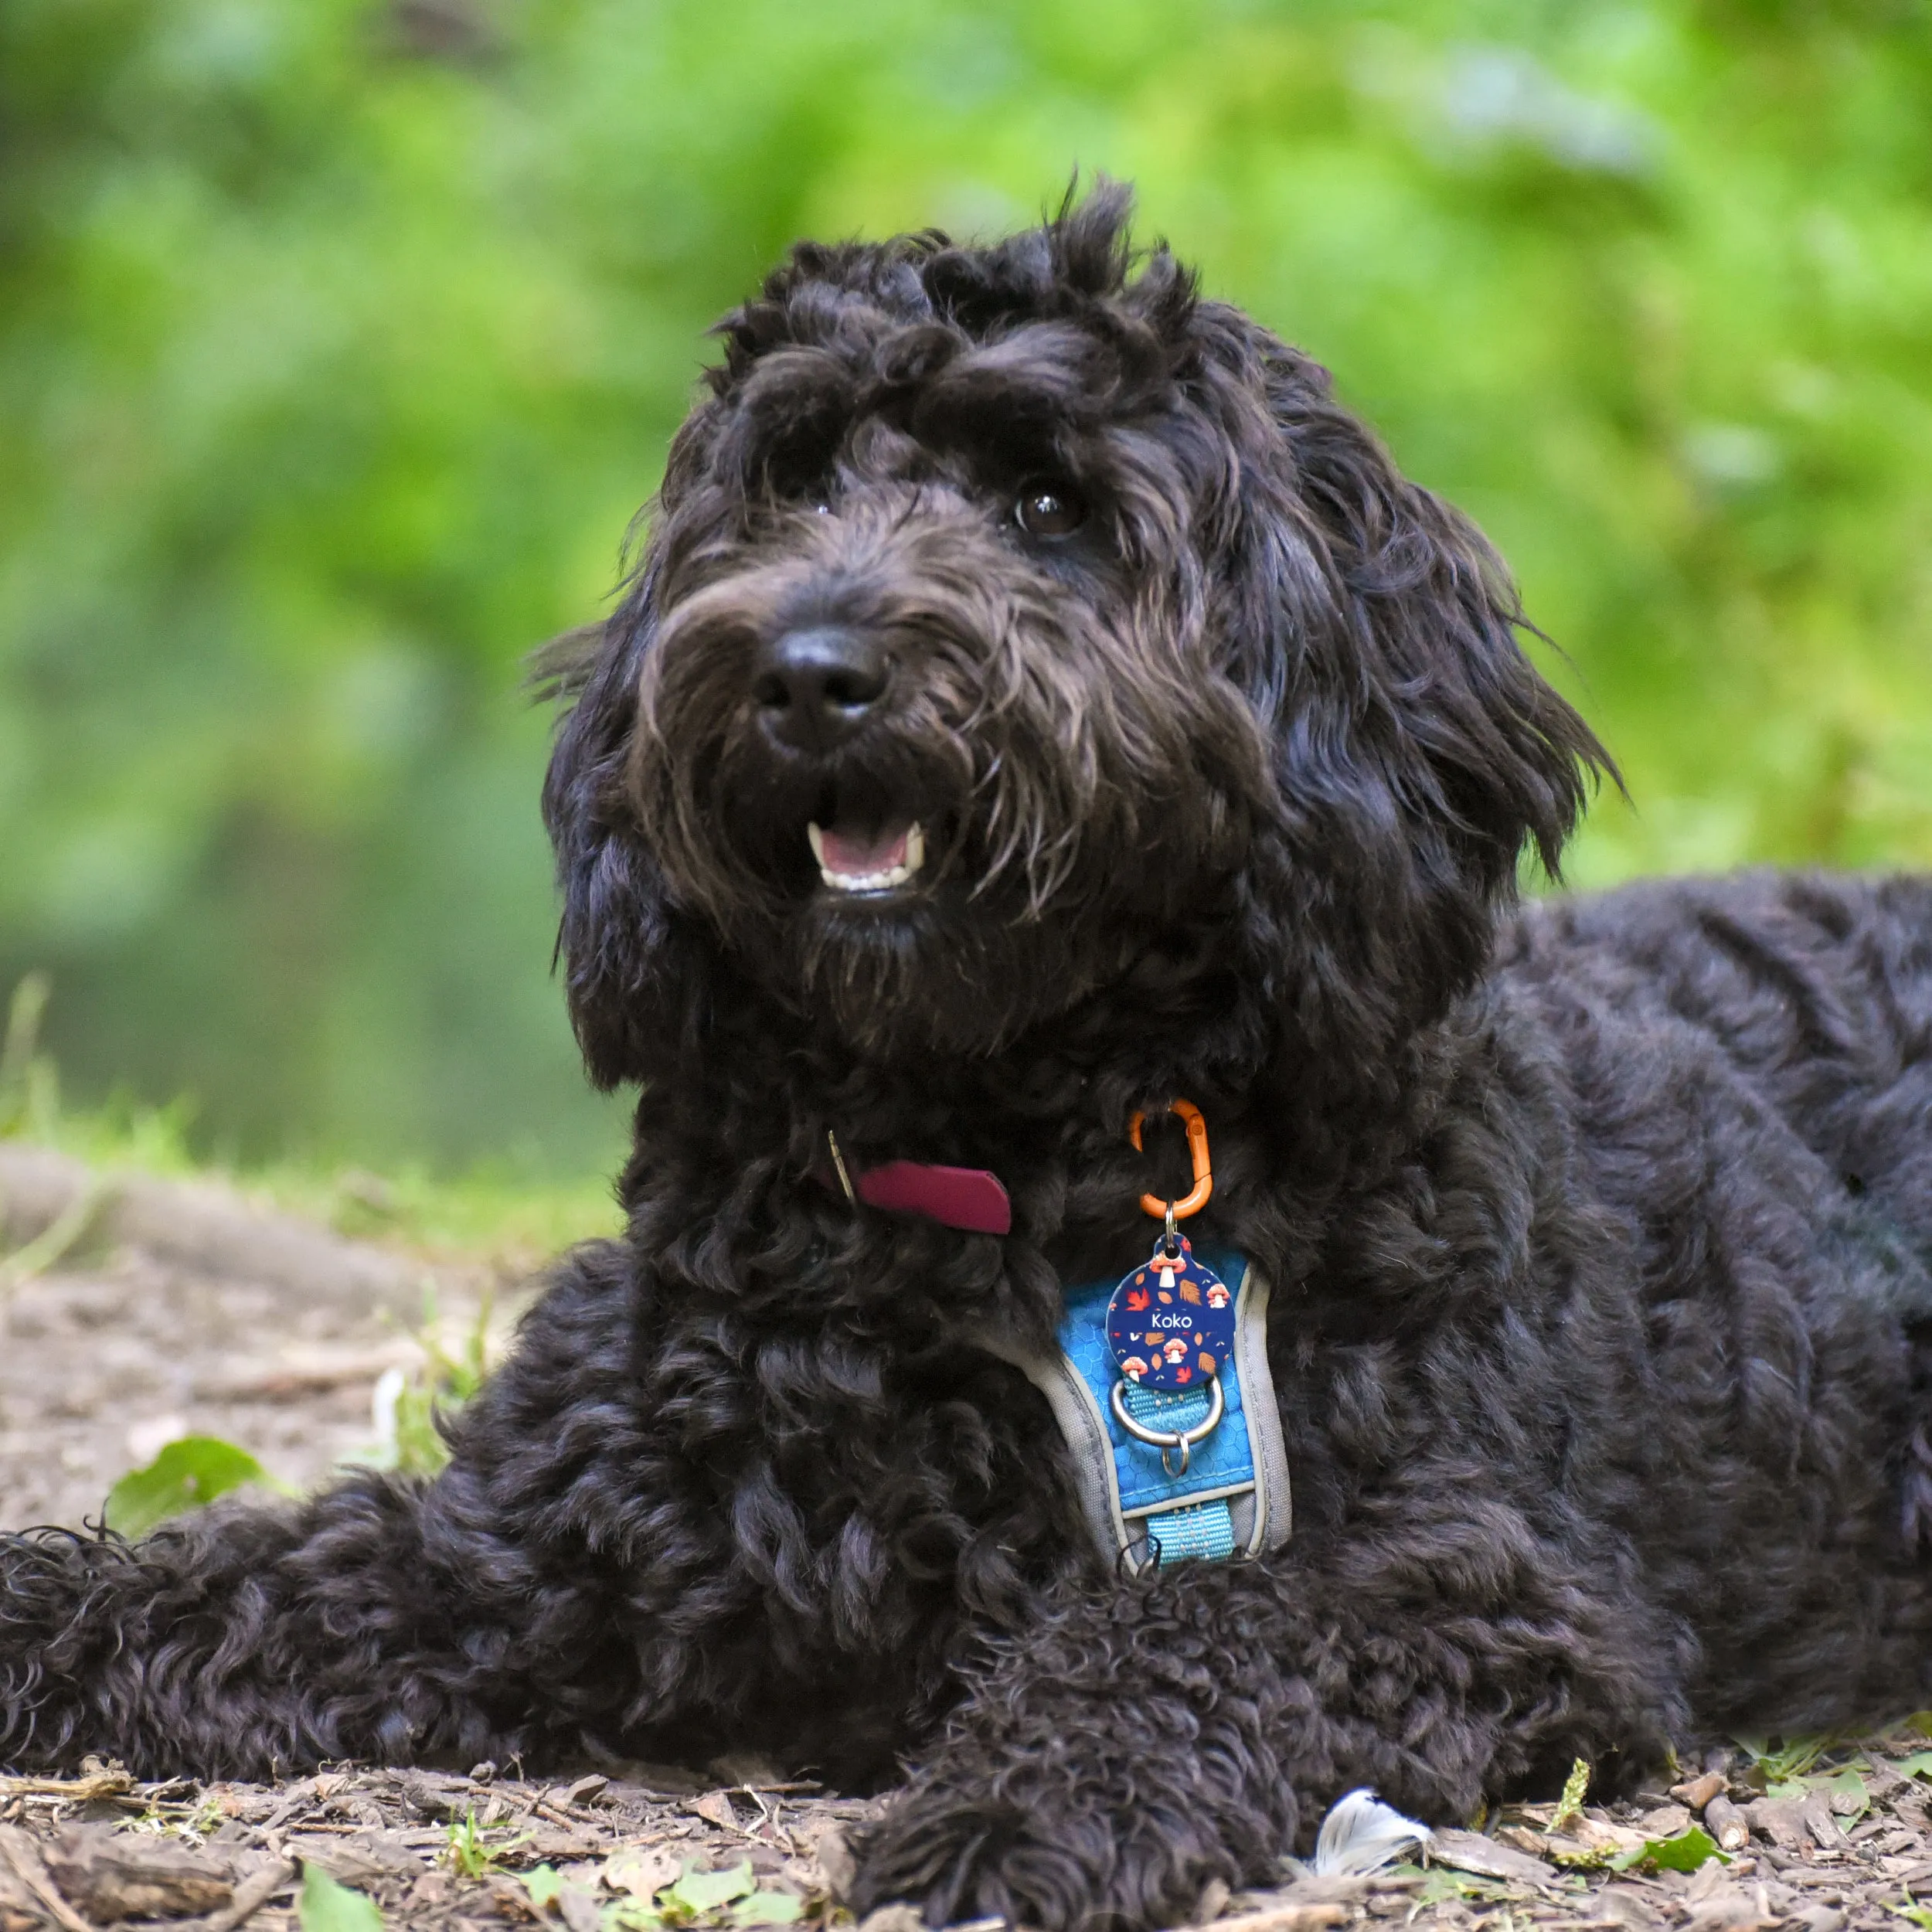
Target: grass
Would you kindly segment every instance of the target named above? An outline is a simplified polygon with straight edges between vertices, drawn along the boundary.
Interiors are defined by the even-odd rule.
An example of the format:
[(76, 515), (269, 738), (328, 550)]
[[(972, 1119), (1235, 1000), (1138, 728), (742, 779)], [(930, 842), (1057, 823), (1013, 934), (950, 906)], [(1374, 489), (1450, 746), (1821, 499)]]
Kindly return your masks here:
[(495, 1876), (503, 1869), (502, 1861), (530, 1838), (529, 1832), (492, 1831), (478, 1823), (472, 1808), (467, 1808), (461, 1819), (452, 1819), (447, 1826), (444, 1859), (452, 1871), (467, 1879), (478, 1880)]
[(329, 1226), (345, 1236), (400, 1247), (431, 1260), (480, 1262), (505, 1275), (523, 1276), (575, 1241), (617, 1231), (621, 1219), (606, 1175), (540, 1178), (487, 1163), (458, 1174), (437, 1174), (422, 1165), (405, 1163), (378, 1173), (362, 1165), (315, 1156), (243, 1166), (207, 1159), (190, 1144), (194, 1108), (188, 1100), (154, 1107), (118, 1095), (96, 1107), (79, 1111), (63, 1104), (57, 1068), (38, 1048), (39, 1026), (49, 993), (45, 975), (30, 974), (12, 991), (0, 1046), (0, 1138), (65, 1152), (104, 1172), (131, 1170), (173, 1179), (220, 1180), (260, 1202)]

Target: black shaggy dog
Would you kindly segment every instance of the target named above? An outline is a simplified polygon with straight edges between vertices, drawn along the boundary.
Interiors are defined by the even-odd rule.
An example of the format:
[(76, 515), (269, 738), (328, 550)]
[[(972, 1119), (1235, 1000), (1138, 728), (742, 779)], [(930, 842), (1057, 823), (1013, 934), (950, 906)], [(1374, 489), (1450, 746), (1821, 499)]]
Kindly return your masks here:
[[(762, 1752), (845, 1785), (911, 1781), (859, 1849), (855, 1904), (910, 1900), (934, 1923), (989, 1912), (1046, 1928), (1172, 1923), (1212, 1881), (1258, 1879), (1353, 1784), (1436, 1821), (1592, 1759), (1605, 1784), (1737, 1724), (1811, 1730), (1913, 1706), (1932, 1682), (1932, 883), (1757, 877), (1512, 910), (1525, 851), (1553, 868), (1603, 752), (1522, 655), (1510, 584), (1472, 527), (1399, 474), (1311, 363), (1195, 286), (1165, 251), (1130, 260), (1124, 192), (1106, 185), (1044, 227), (981, 250), (923, 234), (876, 246), (802, 247), (723, 328), (724, 362), (675, 443), (634, 587), (575, 679), (545, 799), (563, 878), (570, 1002), (595, 1079), (642, 1084), (622, 1238), (570, 1257), (427, 1485), (365, 1475), (293, 1510), (218, 1510), (131, 1546), (42, 1532), (0, 1556), (0, 1757), (40, 1766), (112, 1751), (145, 1773), (264, 1774), (318, 1762)], [(1269, 1353), (1292, 1481), (1292, 1539), (1260, 1557), (1134, 1570), (1089, 1533), (1053, 1412), (1002, 1351), (1050, 1349), (1063, 1287), (1144, 1261), (1175, 1145), (1128, 1145), (1128, 1117), (1182, 1096), (1206, 1117), (1215, 1191), (1194, 1230), (1272, 1284)], [(899, 1160), (992, 1170), (1012, 1198), (1005, 1237), (849, 1202), (827, 1169), (829, 1129), (854, 1173)]]

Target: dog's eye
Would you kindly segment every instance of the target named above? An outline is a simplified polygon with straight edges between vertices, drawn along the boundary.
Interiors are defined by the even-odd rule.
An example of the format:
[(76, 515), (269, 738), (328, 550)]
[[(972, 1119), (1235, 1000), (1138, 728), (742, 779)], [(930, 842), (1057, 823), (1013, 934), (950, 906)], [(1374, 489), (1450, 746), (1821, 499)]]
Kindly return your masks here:
[(1029, 536), (1047, 538), (1068, 536), (1078, 529), (1087, 519), (1087, 505), (1070, 487), (1056, 481), (1037, 481), (1028, 484), (1019, 494), (1014, 511), (1015, 522)]

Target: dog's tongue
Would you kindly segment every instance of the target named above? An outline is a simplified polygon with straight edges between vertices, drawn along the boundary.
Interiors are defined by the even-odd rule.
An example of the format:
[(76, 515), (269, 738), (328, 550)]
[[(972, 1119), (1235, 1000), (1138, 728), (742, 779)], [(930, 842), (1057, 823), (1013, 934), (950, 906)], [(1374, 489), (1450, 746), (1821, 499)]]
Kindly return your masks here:
[(909, 825), (902, 825), (867, 832), (833, 826), (820, 828), (819, 837), (821, 861), (825, 869), (844, 876), (866, 876), (887, 872), (906, 862)]

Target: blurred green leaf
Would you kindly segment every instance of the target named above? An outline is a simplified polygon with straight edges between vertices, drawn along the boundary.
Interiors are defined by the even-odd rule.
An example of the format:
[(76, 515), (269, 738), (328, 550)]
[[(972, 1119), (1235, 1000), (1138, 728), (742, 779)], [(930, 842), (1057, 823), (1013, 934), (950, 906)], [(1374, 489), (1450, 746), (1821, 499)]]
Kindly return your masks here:
[(1452, 1900), (1492, 1903), (1506, 1900), (1511, 1896), (1509, 1884), (1440, 1866), (1426, 1869), (1400, 1863), (1390, 1869), (1395, 1875), (1420, 1879), (1413, 1896), (1417, 1905), (1425, 1906)]
[[(1828, 1736), (1815, 1736), (1774, 1741), (1762, 1737), (1740, 1737), (1736, 1740), (1751, 1758), (1753, 1770), (1761, 1776), (1768, 1788), (1793, 1784), (1804, 1778), (1834, 1740)], [(1802, 1796), (1804, 1787), (1801, 1787), (1798, 1794)]]
[(379, 1907), (366, 1896), (336, 1881), (318, 1863), (304, 1862), (302, 1886), (297, 1904), (301, 1932), (383, 1932), (384, 1920)]
[(1682, 1832), (1667, 1838), (1648, 1840), (1642, 1846), (1617, 1855), (1607, 1862), (1612, 1869), (1621, 1871), (1662, 1869), (1682, 1872), (1695, 1871), (1713, 1858), (1728, 1865), (1730, 1859), (1702, 1828), (1694, 1825)]
[(749, 1859), (720, 1871), (687, 1870), (675, 1883), (657, 1894), (660, 1908), (675, 1908), (693, 1915), (701, 1915), (755, 1892), (755, 1879)]
[[(1832, 1809), (1848, 1828), (1870, 1808), (1869, 1792), (1861, 1773), (1855, 1767), (1848, 1767), (1828, 1774), (1813, 1775), (1771, 1783), (1767, 1794), (1774, 1799), (1802, 1800), (1815, 1791), (1822, 1791), (1832, 1797)], [(1845, 1808), (1846, 1799), (1851, 1800), (1850, 1808)]]
[(107, 1526), (130, 1538), (140, 1537), (166, 1520), (206, 1505), (233, 1489), (253, 1483), (277, 1489), (282, 1487), (251, 1454), (233, 1444), (209, 1436), (188, 1436), (165, 1446), (150, 1464), (121, 1477), (109, 1492), (104, 1508)]
[(798, 1895), (786, 1893), (760, 1890), (734, 1902), (731, 1908), (735, 1923), (743, 1927), (790, 1924), (797, 1922), (804, 1915), (804, 1901)]

